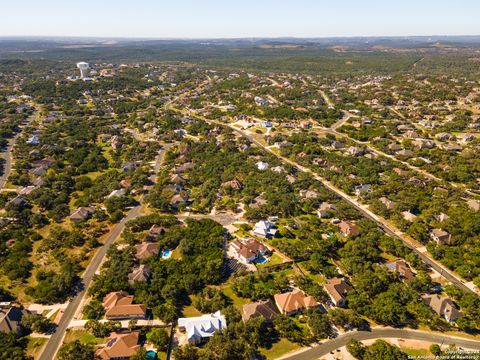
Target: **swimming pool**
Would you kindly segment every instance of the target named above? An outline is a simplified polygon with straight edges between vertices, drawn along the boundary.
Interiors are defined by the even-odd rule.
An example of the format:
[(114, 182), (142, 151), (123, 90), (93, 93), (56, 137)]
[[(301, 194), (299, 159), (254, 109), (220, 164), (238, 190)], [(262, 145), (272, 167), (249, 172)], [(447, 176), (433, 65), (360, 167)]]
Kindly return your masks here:
[(268, 258), (264, 257), (265, 256), (261, 256), (259, 257), (254, 261), (258, 264), (266, 264), (264, 263), (268, 262)]
[(162, 256), (160, 256), (164, 259), (166, 259), (170, 258), (171, 254), (172, 254), (172, 250), (168, 249), (166, 251), (165, 249), (162, 253)]
[(146, 352), (146, 359), (149, 360), (156, 360), (157, 358), (157, 353), (155, 351), (151, 350), (150, 350)]

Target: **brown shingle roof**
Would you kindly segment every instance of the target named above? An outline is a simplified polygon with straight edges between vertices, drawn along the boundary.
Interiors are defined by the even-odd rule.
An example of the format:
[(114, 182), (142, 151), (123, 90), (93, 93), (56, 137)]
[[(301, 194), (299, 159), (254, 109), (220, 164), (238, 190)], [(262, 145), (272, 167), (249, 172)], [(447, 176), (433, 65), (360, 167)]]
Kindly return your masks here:
[(352, 288), (344, 279), (338, 278), (334, 277), (336, 278), (329, 279), (325, 284), (325, 289), (335, 302), (338, 302), (346, 296), (347, 292), (351, 290)]
[(118, 292), (112, 292), (106, 295), (103, 300), (103, 305), (105, 309), (105, 316), (108, 318), (117, 317), (115, 318), (126, 317), (134, 317), (145, 316), (146, 312), (146, 306), (143, 304), (133, 304), (133, 296), (124, 291), (120, 291)]
[(111, 335), (107, 340), (106, 346), (98, 350), (96, 354), (99, 358), (103, 360), (107, 360), (115, 358), (128, 358), (136, 354), (140, 346), (138, 344), (139, 333), (136, 332), (122, 334), (112, 333)]
[(279, 310), (283, 313), (289, 313), (303, 310), (303, 309), (315, 307), (321, 305), (313, 297), (305, 295), (303, 291), (299, 290), (295, 290), (287, 293), (273, 295)]
[(243, 307), (242, 320), (247, 321), (252, 318), (262, 316), (267, 320), (272, 321), (278, 315), (278, 311), (275, 306), (271, 300), (266, 300), (268, 301), (263, 301), (249, 304), (245, 304)]
[(157, 243), (153, 242), (147, 242), (135, 245), (136, 254), (135, 257), (140, 260), (146, 259), (154, 255), (158, 255), (159, 253), (159, 248)]

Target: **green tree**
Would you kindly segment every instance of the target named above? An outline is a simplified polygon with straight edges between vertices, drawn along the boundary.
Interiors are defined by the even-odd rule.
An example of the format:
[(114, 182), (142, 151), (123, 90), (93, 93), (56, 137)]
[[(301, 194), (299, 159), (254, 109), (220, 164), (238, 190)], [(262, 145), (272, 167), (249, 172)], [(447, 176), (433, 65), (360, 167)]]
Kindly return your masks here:
[(351, 355), (357, 359), (363, 359), (363, 357), (365, 353), (365, 346), (359, 341), (355, 339), (350, 339), (346, 346), (347, 350)]
[(93, 360), (95, 355), (93, 346), (89, 344), (82, 344), (79, 340), (75, 340), (75, 341), (65, 344), (60, 348), (58, 355), (59, 360)]
[(376, 360), (380, 359), (385, 360), (406, 360), (408, 359), (407, 355), (403, 352), (397, 347), (388, 343), (383, 340), (376, 340), (372, 345), (368, 346), (366, 350), (364, 355), (363, 360)]
[(44, 316), (40, 314), (32, 313), (28, 313), (22, 316), (21, 325), (26, 329), (33, 332), (46, 333), (50, 332), (54, 329), (54, 323)]
[(148, 332), (146, 336), (148, 341), (152, 343), (159, 351), (167, 351), (169, 344), (170, 340), (168, 332), (165, 329), (161, 328), (155, 328)]
[(87, 319), (98, 320), (104, 315), (105, 311), (103, 305), (103, 303), (98, 300), (94, 299), (93, 299), (84, 307), (83, 312)]
[(199, 352), (197, 348), (193, 346), (188, 344), (188, 345), (174, 349), (173, 353), (173, 357), (177, 360), (198, 360), (199, 358)]

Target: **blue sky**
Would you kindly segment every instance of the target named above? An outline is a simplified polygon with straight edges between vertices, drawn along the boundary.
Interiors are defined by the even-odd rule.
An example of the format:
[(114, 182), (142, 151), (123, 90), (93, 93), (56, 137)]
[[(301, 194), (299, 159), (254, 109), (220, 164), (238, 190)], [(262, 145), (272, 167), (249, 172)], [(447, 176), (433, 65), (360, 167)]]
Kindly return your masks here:
[(2, 0), (0, 6), (0, 36), (90, 36), (113, 37), (186, 38), (274, 37), (286, 36), (303, 37), (354, 36), (388, 35), (398, 36), (407, 35), (480, 35), (480, 0), (283, 0), (243, 0), (239, 1), (197, 0)]

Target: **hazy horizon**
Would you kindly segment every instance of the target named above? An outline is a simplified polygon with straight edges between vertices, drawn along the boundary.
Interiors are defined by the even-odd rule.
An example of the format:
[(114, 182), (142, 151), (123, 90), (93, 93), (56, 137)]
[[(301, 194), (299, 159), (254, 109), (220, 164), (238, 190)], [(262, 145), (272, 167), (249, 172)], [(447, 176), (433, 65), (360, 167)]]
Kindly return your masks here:
[(320, 38), (353, 37), (472, 36), (480, 35), (480, 25), (475, 17), (480, 11), (480, 3), (472, 0), (447, 1), (443, 0), (425, 0), (421, 2), (410, 0), (394, 3), (375, 0), (358, 1), (346, 0), (334, 3), (324, 1), (302, 0), (265, 0), (261, 2), (250, 0), (226, 4), (218, 0), (207, 0), (202, 2), (187, 0), (172, 2), (141, 0), (132, 5), (128, 0), (106, 0), (99, 2), (85, 0), (80, 3), (70, 1), (50, 0), (41, 1), (27, 0), (22, 2), (9, 2), (2, 5), (2, 12), (9, 15), (0, 24), (0, 37), (56, 37), (150, 39), (214, 39), (257, 38)]

